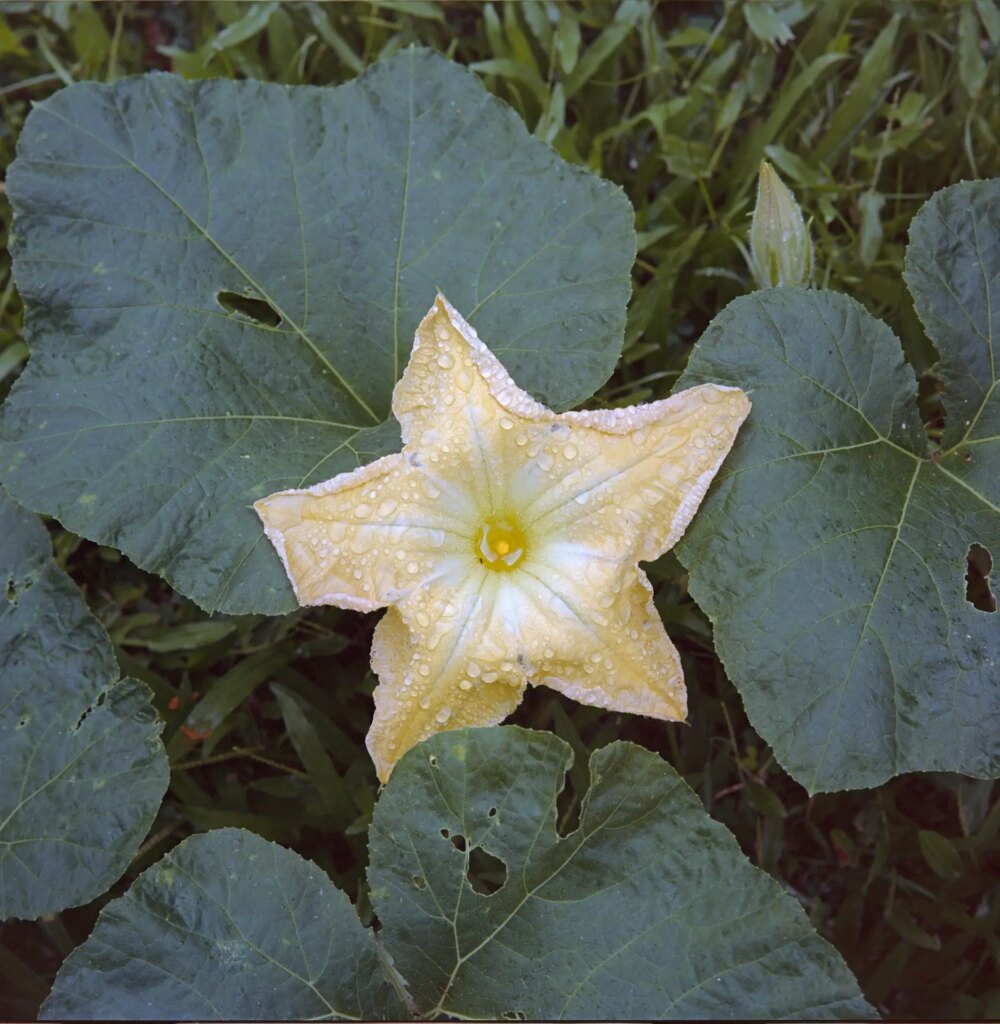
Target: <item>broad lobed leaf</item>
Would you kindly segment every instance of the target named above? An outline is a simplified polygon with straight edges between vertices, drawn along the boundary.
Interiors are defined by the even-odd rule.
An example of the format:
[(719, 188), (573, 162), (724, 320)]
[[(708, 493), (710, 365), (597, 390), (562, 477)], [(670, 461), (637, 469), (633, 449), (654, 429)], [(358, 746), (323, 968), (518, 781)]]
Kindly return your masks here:
[(919, 314), (940, 355), (948, 423), (941, 448), (929, 447), (919, 417), (914, 376), (893, 333), (845, 295), (778, 288), (734, 301), (715, 319), (694, 352), (679, 389), (709, 380), (736, 385), (750, 392), (754, 409), (700, 514), (678, 551), (691, 573), (690, 590), (714, 622), (717, 651), (743, 696), (750, 719), (786, 769), (813, 792), (873, 786), (903, 771), (949, 770), (987, 778), (1000, 773), (1000, 626), (996, 616), (966, 601), (966, 558), (972, 543), (1000, 556), (1000, 429), (995, 343), (1000, 305), (1000, 180), (954, 185), (933, 197), (913, 222), (906, 275)]
[[(778, 883), (748, 863), (728, 830), (711, 820), (679, 776), (656, 756), (629, 743), (616, 743), (594, 754), (579, 830), (561, 839), (555, 831), (555, 803), (572, 755), (568, 746), (553, 735), (508, 727), (440, 733), (403, 757), (377, 805), (370, 841), (372, 899), (382, 924), (379, 975), (373, 939), (360, 926), (347, 901), (316, 868), (292, 853), (243, 831), (226, 829), (191, 838), (143, 874), (126, 896), (108, 905), (90, 938), (68, 959), (44, 1008), (45, 1018), (205, 1016), (246, 1019), (394, 1015), (406, 1012), (397, 997), (421, 1017), (446, 1013), (474, 1019), (573, 1018), (845, 1018), (873, 1016), (837, 952), (815, 934), (803, 911)], [(471, 887), (468, 875), (477, 848), (503, 860), (501, 887), (487, 896)]]
[(18, 286), (26, 302), (32, 357), (0, 417), (0, 476), (20, 502), (56, 516), (75, 533), (115, 546), (208, 609), (281, 613), (295, 606), (291, 590), (249, 506), (267, 493), (321, 481), (391, 450), (396, 429), (377, 427), (388, 417), (391, 391), (405, 364), (416, 325), (440, 288), (462, 309), (522, 385), (553, 407), (566, 408), (588, 397), (609, 374), (620, 350), (635, 242), (631, 207), (621, 190), (565, 163), (465, 69), (430, 51), (409, 48), (339, 88), (287, 87), (259, 82), (187, 81), (165, 75), (72, 86), (37, 105), (23, 131), (8, 187), (16, 215), (15, 261)]
[[(444, 733), (412, 750), (400, 763), (377, 806), (370, 833), (372, 901), (382, 923), (387, 944), (420, 1012), (481, 1019), (846, 1018), (872, 1015), (837, 952), (816, 935), (800, 906), (773, 880), (748, 863), (728, 829), (711, 820), (692, 791), (667, 763), (636, 745), (619, 741), (592, 754), (579, 828), (563, 838), (556, 832), (556, 801), (573, 754), (567, 744), (549, 734), (505, 727)], [(469, 884), (470, 860), (479, 849), (504, 862), (506, 881), (487, 896)]]
[(168, 766), (148, 688), (134, 679), (120, 679), (111, 644), (101, 624), (91, 615), (76, 585), (53, 561), (48, 533), (35, 516), (22, 510), (0, 488), (0, 587), (0, 801), (0, 918), (36, 918), (95, 899), (122, 875), (149, 829), (167, 787)]
[(141, 875), (127, 894), (105, 907), (90, 938), (67, 959), (42, 1010), (42, 1019), (366, 1019), (399, 1015), (400, 1008), (381, 975), (374, 937), (361, 925), (349, 901), (318, 868), (296, 854), (244, 830), (226, 828), (189, 838)]

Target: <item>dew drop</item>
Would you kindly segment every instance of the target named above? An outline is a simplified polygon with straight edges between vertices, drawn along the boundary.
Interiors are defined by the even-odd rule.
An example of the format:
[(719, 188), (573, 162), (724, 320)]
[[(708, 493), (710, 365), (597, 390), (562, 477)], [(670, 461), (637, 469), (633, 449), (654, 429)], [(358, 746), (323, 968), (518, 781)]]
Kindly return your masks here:
[(362, 502), (355, 507), (355, 514), (360, 518), (368, 518), (372, 513), (372, 508), (369, 504)]
[(415, 617), (417, 624), (422, 628), (427, 628), (430, 624), (430, 618), (426, 613), (421, 611), (416, 614)]
[(474, 679), (480, 676), (481, 670), (480, 666), (474, 661), (468, 664), (466, 671), (469, 676)]
[(406, 566), (406, 571), (412, 575), (415, 575), (419, 570), (419, 564), (415, 561), (409, 561)]
[(435, 721), (442, 725), (446, 723), (451, 716), (451, 710), (445, 706), (439, 710), (435, 716)]
[(436, 362), (438, 366), (444, 369), (450, 369), (454, 364), (454, 359), (448, 352), (442, 352), (437, 358)]
[(429, 709), (431, 703), (429, 697), (423, 697), (419, 702), (419, 707), (423, 710)]
[(459, 683), (459, 688), (464, 691), (467, 691), (471, 689), (473, 685), (471, 681), (467, 679), (462, 679)]
[(446, 341), (449, 339), (450, 335), (449, 329), (443, 324), (439, 324), (436, 329), (436, 335), (440, 341)]
[(499, 424), (503, 430), (508, 431), (512, 429), (514, 425), (514, 421), (506, 416), (500, 417)]
[(397, 501), (391, 498), (384, 498), (377, 508), (377, 514), (381, 517), (389, 516), (395, 511), (398, 506)]
[(563, 447), (563, 454), (566, 459), (571, 461), (575, 459), (578, 453), (576, 445), (569, 443)]

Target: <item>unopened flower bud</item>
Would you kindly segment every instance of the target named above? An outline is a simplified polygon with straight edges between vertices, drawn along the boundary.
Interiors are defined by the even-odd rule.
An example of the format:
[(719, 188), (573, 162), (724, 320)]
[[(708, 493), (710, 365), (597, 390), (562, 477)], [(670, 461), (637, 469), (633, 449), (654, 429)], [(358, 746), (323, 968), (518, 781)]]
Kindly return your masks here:
[(758, 286), (762, 288), (807, 285), (811, 277), (812, 267), (812, 243), (801, 210), (794, 196), (768, 162), (762, 161), (759, 174), (758, 195), (752, 219), (750, 235), (751, 267)]

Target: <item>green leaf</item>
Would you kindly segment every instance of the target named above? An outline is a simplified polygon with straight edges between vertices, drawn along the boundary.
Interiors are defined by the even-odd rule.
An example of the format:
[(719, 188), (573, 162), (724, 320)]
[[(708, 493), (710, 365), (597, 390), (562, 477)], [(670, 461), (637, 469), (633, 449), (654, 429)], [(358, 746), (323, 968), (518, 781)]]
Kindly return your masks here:
[(828, 129), (811, 151), (811, 158), (818, 163), (831, 163), (847, 147), (857, 132), (875, 113), (881, 100), (891, 87), (890, 73), (901, 17), (897, 12), (891, 19), (865, 53), (852, 84), (845, 97), (830, 118)]
[(858, 205), (861, 216), (861, 222), (859, 234), (859, 256), (864, 266), (871, 267), (877, 259), (884, 235), (881, 214), (886, 201), (884, 195), (873, 190), (867, 190), (858, 197)]
[[(439, 1012), (478, 1019), (817, 1017), (872, 1017), (838, 954), (814, 933), (802, 909), (777, 883), (747, 862), (730, 832), (709, 818), (694, 794), (665, 761), (630, 743), (615, 743), (596, 752), (590, 760), (591, 788), (584, 801), (579, 828), (564, 838), (556, 833), (556, 802), (572, 753), (566, 744), (552, 735), (508, 728), (445, 732), (411, 750), (398, 765), (378, 804), (370, 832), (370, 890), (386, 943), (421, 1015)], [(493, 885), (504, 877), (492, 858), (504, 863), (506, 881), (488, 896), (475, 889), (467, 876), (483, 858), (491, 862)]]
[(979, 21), (971, 3), (966, 3), (961, 6), (959, 17), (958, 44), (958, 61), (959, 75), (966, 92), (974, 99), (980, 94), (987, 75), (987, 66), (980, 49)]
[(948, 880), (960, 877), (962, 873), (962, 863), (961, 858), (952, 842), (940, 833), (929, 830), (921, 829), (918, 832), (918, 839), (921, 851), (926, 862), (939, 877)]
[(917, 411), (915, 378), (893, 333), (849, 298), (834, 293), (779, 289), (736, 300), (716, 318), (697, 347), (678, 388), (712, 379), (748, 390), (754, 408), (706, 503), (678, 550), (690, 573), (691, 593), (714, 622), (717, 651), (743, 696), (751, 721), (785, 767), (812, 792), (876, 785), (903, 771), (948, 769), (983, 778), (1000, 774), (999, 620), (965, 600), (967, 556), (973, 543), (1000, 554), (1000, 410), (994, 346), (1000, 298), (1000, 181), (959, 184), (936, 194), (913, 221), (906, 276), (918, 312), (940, 354), (947, 424), (941, 449), (930, 449)]
[(1000, 178), (989, 181), (960, 184), (940, 191), (922, 208), (911, 224), (904, 275), (918, 314), (939, 355), (938, 369), (945, 383), (946, 427), (941, 441), (945, 447), (961, 444), (959, 476), (996, 494), (998, 459), (997, 436), (1000, 432), (1000, 396), (996, 339), (1000, 328)]
[(295, 606), (289, 583), (250, 506), (269, 492), (316, 482), (391, 450), (399, 435), (394, 421), (382, 427), (417, 324), (440, 288), (471, 321), (520, 383), (554, 408), (567, 408), (588, 397), (609, 374), (620, 350), (635, 242), (630, 205), (621, 190), (563, 162), (467, 71), (433, 52), (410, 49), (377, 64), (355, 81), (336, 88), (291, 88), (258, 82), (184, 81), (161, 73), (105, 86), (81, 83), (35, 105), (22, 134), (7, 185), (16, 216), (15, 275), (27, 308), (32, 356), (0, 417), (0, 474), (19, 501), (56, 516), (77, 534), (114, 546), (211, 611), (281, 613)]
[(0, 490), (0, 657), (0, 761), (4, 783), (0, 790), (0, 918), (34, 918), (87, 902), (104, 892), (125, 870), (150, 827), (168, 783), (168, 768), (147, 686), (132, 679), (119, 680), (111, 644), (102, 626), (91, 616), (76, 585), (54, 563), (48, 534), (37, 518), (21, 509)]
[(243, 830), (221, 829), (186, 840), (140, 876), (125, 896), (110, 903), (102, 912), (91, 936), (66, 960), (42, 1009), (42, 1019), (311, 1019), (384, 1017), (401, 1011), (381, 973), (374, 938), (363, 928), (348, 900), (317, 867), (292, 852)]

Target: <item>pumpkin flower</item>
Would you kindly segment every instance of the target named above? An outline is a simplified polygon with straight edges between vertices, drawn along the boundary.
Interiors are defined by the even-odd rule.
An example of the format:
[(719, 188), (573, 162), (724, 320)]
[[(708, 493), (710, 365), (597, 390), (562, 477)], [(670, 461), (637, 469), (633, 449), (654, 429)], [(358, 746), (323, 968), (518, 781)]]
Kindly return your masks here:
[(517, 707), (528, 683), (549, 686), (582, 703), (674, 721), (687, 717), (681, 662), (652, 603), (652, 589), (637, 561), (655, 559), (681, 538), (751, 407), (741, 390), (707, 383), (655, 403), (622, 409), (554, 414), (520, 389), (475, 332), (441, 295), (416, 331), (410, 362), (393, 392), (392, 409), (402, 428), (403, 450), (312, 487), (276, 493), (254, 504), (302, 605), (331, 605), (364, 611), (389, 606), (375, 631), (371, 659), (379, 681), (367, 744), (382, 782), (408, 748), (444, 729), (497, 724)]

